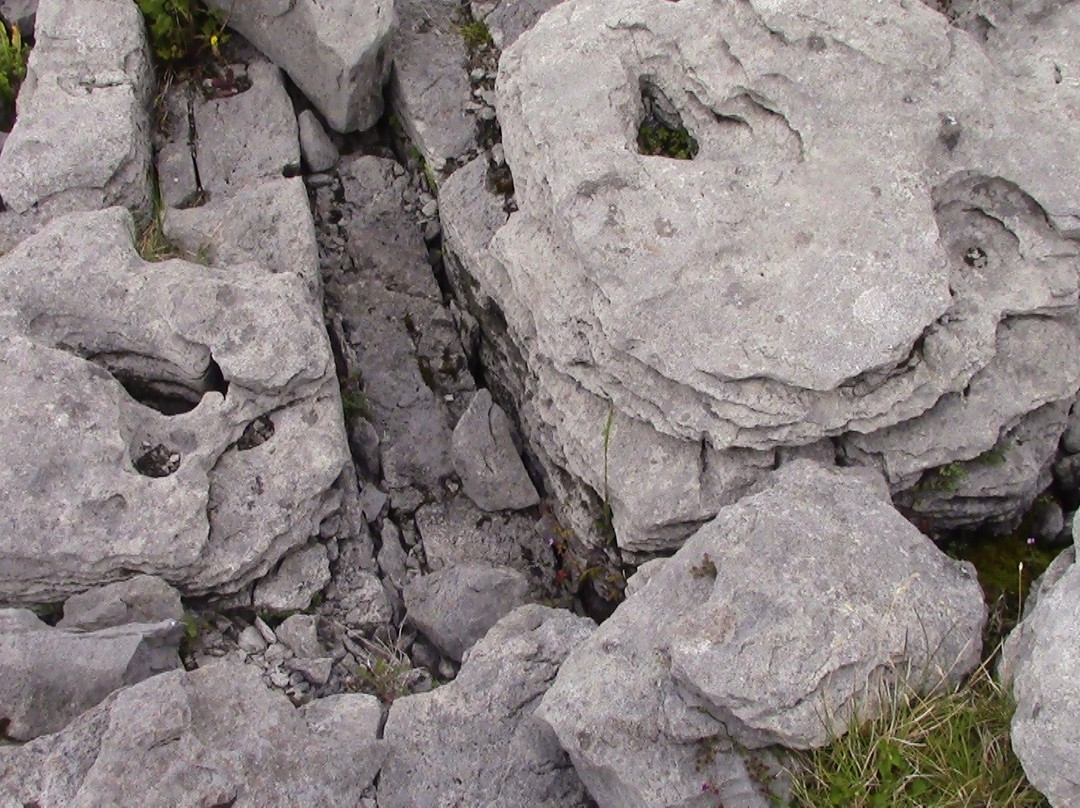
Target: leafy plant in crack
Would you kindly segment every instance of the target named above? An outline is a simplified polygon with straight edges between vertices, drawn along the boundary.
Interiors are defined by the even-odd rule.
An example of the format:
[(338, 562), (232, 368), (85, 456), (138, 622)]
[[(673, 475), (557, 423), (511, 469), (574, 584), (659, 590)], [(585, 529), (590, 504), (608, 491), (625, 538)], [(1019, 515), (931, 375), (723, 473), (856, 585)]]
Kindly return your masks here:
[(146, 21), (152, 48), (156, 57), (165, 65), (171, 67), (193, 64), (210, 56), (219, 57), (221, 44), (226, 40), (225, 21), (221, 14), (207, 7), (197, 0), (136, 0)]
[(481, 49), (493, 46), (494, 42), (487, 24), (482, 20), (470, 20), (459, 27), (459, 28), (467, 48), (471, 53)]
[(0, 117), (0, 129), (9, 132), (14, 121), (14, 109), (15, 99), (22, 82), (26, 75), (30, 48), (23, 40), (17, 25), (11, 25), (9, 29), (0, 23), (0, 104), (3, 108)]

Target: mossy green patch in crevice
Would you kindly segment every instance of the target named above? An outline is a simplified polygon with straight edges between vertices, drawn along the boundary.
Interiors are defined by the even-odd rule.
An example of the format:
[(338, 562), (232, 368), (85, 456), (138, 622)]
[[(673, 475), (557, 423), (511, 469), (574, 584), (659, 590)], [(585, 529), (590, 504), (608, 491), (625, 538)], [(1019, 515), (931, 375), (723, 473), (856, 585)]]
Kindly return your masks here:
[(639, 153), (650, 156), (661, 156), (675, 159), (692, 160), (698, 154), (698, 144), (685, 127), (674, 128), (657, 119), (645, 119), (638, 128), (637, 143)]
[(225, 17), (197, 0), (136, 0), (146, 22), (151, 46), (155, 56), (163, 66), (169, 69), (189, 67), (202, 61), (220, 57), (220, 47), (227, 38)]

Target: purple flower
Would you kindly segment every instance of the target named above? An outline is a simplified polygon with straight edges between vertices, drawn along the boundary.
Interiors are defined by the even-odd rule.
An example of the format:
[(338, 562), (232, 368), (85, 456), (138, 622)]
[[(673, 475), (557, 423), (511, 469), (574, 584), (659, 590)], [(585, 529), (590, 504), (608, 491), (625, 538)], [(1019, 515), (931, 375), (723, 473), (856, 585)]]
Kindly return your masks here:
[(1027, 538), (1027, 542), (1028, 546), (1034, 546), (1036, 543), (1036, 538), (1034, 536)]

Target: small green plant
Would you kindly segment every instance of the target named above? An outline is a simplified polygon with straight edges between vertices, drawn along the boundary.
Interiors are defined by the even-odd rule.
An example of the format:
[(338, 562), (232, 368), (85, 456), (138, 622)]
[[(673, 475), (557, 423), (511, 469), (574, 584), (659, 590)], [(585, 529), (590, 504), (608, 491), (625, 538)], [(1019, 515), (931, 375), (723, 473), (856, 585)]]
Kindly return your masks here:
[(11, 25), (9, 29), (0, 21), (0, 131), (9, 132), (14, 126), (16, 106), (15, 100), (22, 82), (26, 75), (29, 46), (25, 44), (17, 26)]
[(220, 46), (226, 41), (225, 20), (217, 11), (208, 8), (198, 0), (136, 0), (146, 20), (152, 48), (156, 57), (167, 67), (189, 66), (211, 56), (220, 57)]
[(341, 394), (342, 406), (346, 420), (352, 420), (359, 417), (370, 422), (374, 421), (374, 413), (369, 400), (363, 391), (357, 386), (355, 381), (350, 379), (342, 387)]
[(646, 119), (639, 127), (637, 141), (639, 153), (651, 156), (662, 156), (675, 159), (692, 160), (698, 152), (698, 144), (685, 128), (673, 128), (656, 119)]
[(601, 507), (601, 514), (597, 524), (598, 529), (602, 537), (610, 544), (614, 544), (616, 540), (616, 535), (613, 522), (613, 514), (610, 497), (609, 482), (609, 459), (610, 447), (614, 426), (615, 409), (610, 405), (603, 431), (603, 487)]
[(953, 462), (934, 469), (924, 479), (924, 486), (929, 490), (947, 493), (954, 493), (967, 476), (967, 472), (961, 463)]
[(482, 20), (470, 20), (459, 27), (462, 36), (466, 46), (470, 53), (493, 46), (493, 39), (486, 23)]
[(1009, 443), (1001, 443), (983, 452), (972, 460), (972, 462), (978, 464), (986, 466), (998, 466), (1003, 465), (1006, 461), (1009, 448)]
[(797, 753), (788, 769), (793, 777), (792, 805), (813, 808), (1022, 808), (1047, 805), (1046, 800), (1031, 787), (1010, 748), (1010, 722), (1014, 706), (1009, 695), (994, 681), (989, 671), (989, 662), (984, 662), (959, 690), (942, 687), (926, 695), (898, 687), (883, 694), (892, 708), (884, 716), (849, 731), (821, 749)]

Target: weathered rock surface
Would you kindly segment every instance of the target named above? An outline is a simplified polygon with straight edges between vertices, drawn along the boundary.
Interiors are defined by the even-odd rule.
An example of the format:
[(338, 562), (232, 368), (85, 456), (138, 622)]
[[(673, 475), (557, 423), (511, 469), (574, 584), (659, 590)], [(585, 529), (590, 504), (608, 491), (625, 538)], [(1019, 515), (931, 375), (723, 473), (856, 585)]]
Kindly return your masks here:
[(727, 508), (695, 534), (567, 660), (536, 714), (553, 726), (593, 797), (603, 806), (685, 806), (701, 795), (704, 783), (743, 805), (765, 804), (750, 785), (741, 757), (732, 747), (756, 751), (773, 744), (802, 749), (826, 743), (832, 730), (842, 730), (854, 715), (869, 717), (879, 713), (878, 685), (902, 680), (917, 688), (960, 679), (979, 659), (985, 608), (973, 568), (947, 558), (889, 505), (884, 485), (867, 471), (839, 471), (799, 459), (779, 468), (764, 489)]
[(281, 562), (280, 566), (257, 583), (253, 595), (254, 607), (274, 612), (283, 612), (306, 609), (315, 595), (329, 583), (331, 577), (326, 549), (322, 544), (315, 543), (289, 553)]
[(495, 45), (502, 50), (509, 47), (520, 35), (533, 26), (538, 19), (549, 9), (557, 4), (558, 0), (474, 0), (470, 5), (473, 16), (487, 25)]
[(464, 492), (477, 506), (486, 511), (517, 510), (539, 504), (540, 498), (526, 471), (511, 436), (511, 424), (503, 409), (493, 402), (489, 390), (481, 389), (476, 392), (454, 430), (452, 441), (452, 457), (455, 469), (462, 482)]
[(82, 713), (100, 703), (113, 691), (180, 666), (177, 649), (184, 630), (182, 624), (173, 620), (152, 624), (134, 624), (84, 633), (49, 627), (26, 609), (0, 609), (0, 718), (5, 736), (20, 742), (61, 730)]
[(63, 617), (57, 625), (61, 628), (88, 631), (133, 623), (155, 623), (167, 620), (183, 620), (184, 612), (179, 593), (161, 578), (149, 575), (139, 575), (132, 578), (101, 587), (94, 588), (68, 598), (64, 603)]
[(281, 806), (336, 806), (361, 804), (361, 795), (371, 784), (385, 756), (385, 746), (376, 739), (370, 716), (370, 695), (335, 696), (296, 710), (285, 697), (265, 689), (252, 666), (220, 663), (194, 671), (163, 674), (117, 693), (57, 734), (43, 737), (23, 746), (0, 748), (0, 803), (59, 808), (96, 805), (149, 808), (183, 805)]
[(1080, 660), (1080, 642), (1077, 638), (1076, 626), (1080, 616), (1080, 567), (1075, 564), (1075, 550), (1071, 548), (1061, 554), (1043, 576), (1037, 594), (1030, 597), (1023, 622), (1010, 634), (1003, 651), (1001, 672), (1005, 684), (1012, 687), (1017, 706), (1012, 721), (1011, 742), (1029, 780), (1056, 808), (1080, 804), (1080, 687), (1075, 674)]
[(227, 17), (229, 26), (240, 33), (289, 75), (295, 84), (320, 111), (330, 127), (340, 132), (368, 129), (382, 114), (382, 87), (390, 70), (389, 39), (395, 22), (393, 0), (383, 0), (360, 4), (345, 0), (292, 0), (276, 3), (236, 3), (229, 0), (209, 0), (209, 5), (222, 11)]
[(450, 425), (465, 405), (456, 399), (474, 387), (452, 317), (443, 304), (415, 218), (406, 211), (409, 200), (417, 197), (402, 168), (392, 161), (366, 155), (339, 166), (340, 186), (323, 186), (315, 193), (320, 212), (322, 262), (331, 328), (342, 351), (348, 376), (359, 385), (358, 407), (378, 432), (381, 471), (394, 507), (408, 511), (444, 493), (443, 483), (453, 475)]
[(434, 172), (441, 172), (452, 166), (454, 161), (475, 149), (477, 136), (475, 116), (468, 111), (472, 98), (467, 62), (467, 52), (461, 29), (460, 4), (444, 0), (399, 0), (396, 4), (399, 21), (393, 44), (393, 69), (390, 86), (393, 108), (411, 142)]
[(42, 0), (37, 11), (34, 45), (19, 97), (16, 124), (0, 153), (0, 193), (7, 208), (19, 214), (52, 216), (78, 210), (92, 210), (115, 205), (125, 206), (141, 216), (149, 216), (151, 205), (149, 174), (151, 155), (149, 136), (149, 109), (154, 81), (143, 21), (136, 4), (124, 0), (88, 0), (74, 4), (61, 0)]
[(509, 568), (480, 564), (460, 564), (413, 579), (403, 590), (410, 621), (445, 655), (459, 662), (468, 650), (501, 618), (526, 601), (529, 590), (528, 580), (519, 572)]
[[(632, 0), (602, 4), (580, 0), (555, 7), (503, 53), (497, 90), (503, 142), (520, 210), (488, 237), (499, 203), (483, 201), (478, 170), (460, 169), (443, 185), (440, 202), (447, 243), (463, 266), (470, 307), (506, 364), (529, 367), (537, 383), (511, 393), (553, 489), (566, 488), (569, 502), (602, 495), (603, 479), (639, 478), (640, 461), (625, 476), (601, 437), (613, 407), (616, 437), (634, 432), (633, 446), (677, 462), (655, 462), (651, 480), (665, 492), (647, 505), (637, 490), (609, 494), (621, 547), (646, 550), (676, 544), (767, 467), (755, 453), (847, 435), (866, 459), (881, 464), (895, 490), (912, 486), (927, 469), (987, 453), (1030, 412), (1072, 401), (1080, 384), (1079, 363), (1052, 358), (1077, 352), (1077, 246), (1067, 238), (1080, 203), (1077, 179), (1046, 158), (1080, 149), (1070, 92), (1036, 92), (988, 59), (980, 42), (922, 4), (829, 3), (811, 23), (790, 3), (713, 7)], [(638, 153), (634, 138), (648, 108), (685, 128), (697, 146), (691, 161)], [(960, 520), (968, 524), (1022, 513), (1039, 474), (1029, 467), (1023, 496), (1010, 494), (995, 514), (984, 515), (976, 502)], [(566, 77), (588, 75), (570, 93)], [(1028, 141), (1033, 115), (1041, 124)]]
[(585, 804), (586, 792), (551, 730), (531, 715), (567, 655), (587, 638), (594, 627), (590, 620), (532, 604), (517, 609), (499, 621), (471, 651), (455, 681), (431, 692), (397, 699), (391, 706), (383, 737), (392, 750), (379, 778), (379, 808), (409, 808), (420, 805), (497, 805), (509, 808), (569, 808)]
[(304, 110), (298, 115), (299, 140), (303, 159), (309, 170), (313, 172), (324, 172), (330, 170), (337, 164), (339, 157), (337, 149), (332, 141), (323, 128), (314, 112), (310, 110)]
[(95, 213), (65, 215), (0, 259), (0, 434), (4, 441), (0, 488), (13, 494), (0, 519), (0, 602), (50, 601), (139, 572), (159, 575), (186, 594), (236, 590), (269, 571), (289, 551), (318, 535), (321, 522), (340, 508), (341, 494), (333, 487), (349, 462), (332, 357), (320, 313), (297, 278), (241, 268), (211, 269), (176, 260), (148, 265), (134, 252), (130, 214), (115, 208)]

